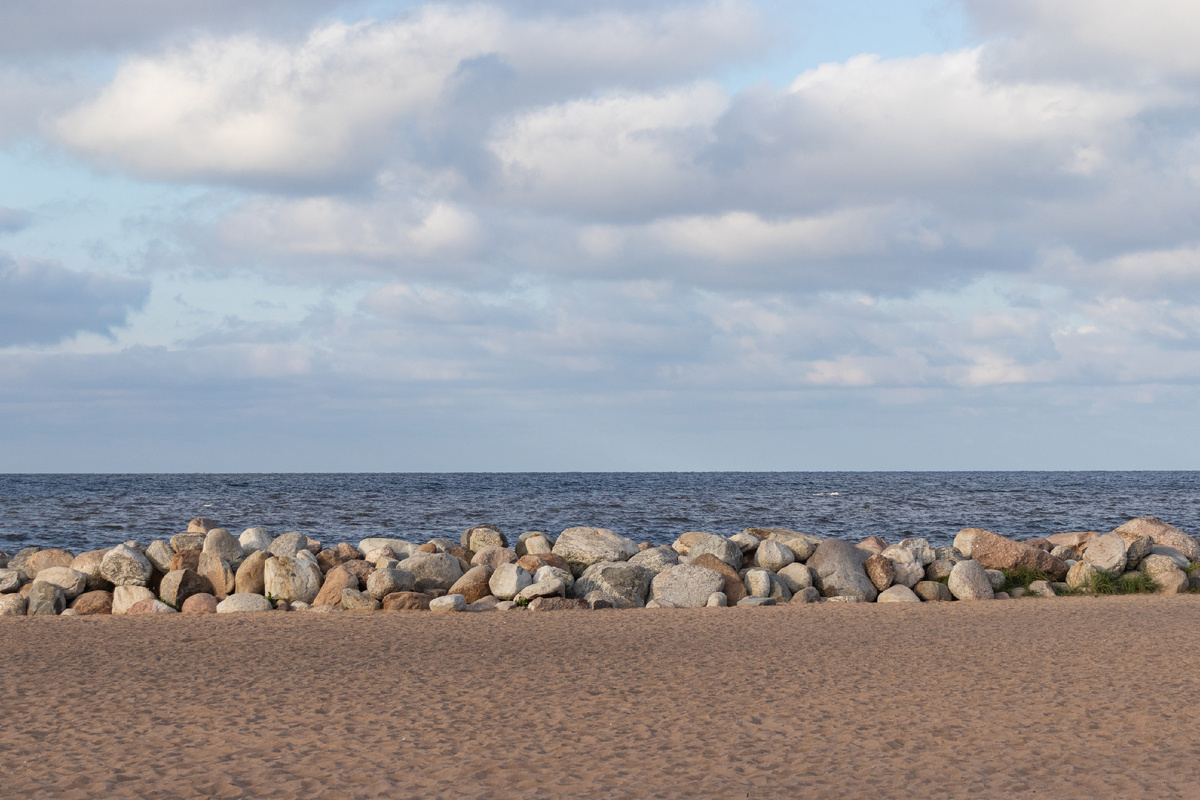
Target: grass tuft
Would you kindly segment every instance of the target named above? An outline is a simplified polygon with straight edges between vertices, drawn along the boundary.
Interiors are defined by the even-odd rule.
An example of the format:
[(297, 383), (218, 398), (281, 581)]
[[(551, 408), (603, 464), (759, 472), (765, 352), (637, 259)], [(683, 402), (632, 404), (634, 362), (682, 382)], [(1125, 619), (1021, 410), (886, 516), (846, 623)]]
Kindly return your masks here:
[(1030, 584), (1036, 581), (1043, 581), (1048, 580), (1048, 576), (1042, 571), (1028, 568), (1017, 568), (1013, 570), (1003, 569), (999, 570), (1005, 575), (1005, 581), (999, 591), (1010, 592), (1017, 587), (1028, 589)]

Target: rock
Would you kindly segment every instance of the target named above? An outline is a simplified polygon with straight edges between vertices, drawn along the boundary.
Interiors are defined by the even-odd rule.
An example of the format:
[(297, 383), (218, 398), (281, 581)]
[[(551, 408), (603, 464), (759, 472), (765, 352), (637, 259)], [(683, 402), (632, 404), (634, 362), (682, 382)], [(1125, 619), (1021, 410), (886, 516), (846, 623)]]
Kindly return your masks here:
[(148, 545), (144, 554), (153, 567), (161, 573), (165, 574), (171, 571), (171, 563), (176, 554), (168, 541), (159, 539), (153, 541)]
[(755, 552), (762, 540), (748, 534), (742, 532), (729, 537), (729, 540), (739, 547), (742, 552), (744, 559)]
[(1101, 535), (1097, 532), (1091, 531), (1085, 532), (1075, 532), (1057, 533), (1045, 538), (1052, 546), (1063, 546), (1071, 549), (1077, 556), (1081, 556), (1085, 551), (1089, 543), (1092, 538)]
[(385, 597), (382, 602), (382, 611), (425, 611), (429, 610), (431, 600), (435, 599), (430, 595), (416, 592), (398, 592)]
[[(371, 537), (360, 541), (357, 548), (360, 554), (364, 554), (378, 547), (390, 547), (401, 559), (406, 558), (416, 552), (418, 546), (414, 543), (404, 540), (379, 537)], [(359, 557), (355, 554), (354, 558)]]
[(994, 591), (999, 591), (1006, 581), (1004, 573), (998, 570), (987, 569), (985, 572), (992, 587)]
[[(1163, 555), (1171, 558), (1180, 569), (1185, 570), (1189, 567), (1191, 562), (1179, 551), (1174, 548), (1162, 545), (1153, 545), (1147, 555)], [(43, 574), (39, 573), (39, 578)]]
[(155, 599), (153, 592), (147, 586), (121, 585), (115, 587), (113, 591), (113, 597), (112, 614), (117, 615), (125, 614), (133, 605), (144, 600)]
[(792, 550), (776, 540), (766, 540), (761, 543), (755, 552), (754, 563), (759, 567), (775, 573), (787, 566), (795, 562), (796, 558)]
[(1060, 580), (1065, 576), (1067, 568), (1064, 562), (1055, 558), (1045, 551), (1022, 542), (1012, 540), (982, 529), (965, 529), (955, 538), (955, 547), (966, 553), (960, 545), (960, 538), (965, 538), (970, 550), (969, 557), (981, 563), (985, 568), (1010, 571), (1024, 569), (1041, 571), (1054, 580)]
[(948, 578), (955, 564), (967, 559), (952, 560), (948, 559), (937, 559), (928, 566), (925, 571), (925, 580), (932, 581), (939, 581)]
[[(311, 605), (317, 606), (330, 605), (340, 605), (343, 591), (348, 588), (358, 590), (361, 585), (359, 577), (353, 572), (342, 565), (329, 571), (324, 577), (324, 581), (316, 596), (311, 601)], [(411, 590), (411, 584), (407, 590)]]
[(1141, 536), (1134, 538), (1126, 539), (1126, 555), (1127, 559), (1126, 570), (1132, 570), (1137, 569), (1142, 559), (1151, 553), (1154, 546), (1153, 540), (1147, 536)]
[(1119, 534), (1110, 533), (1095, 537), (1091, 540), (1083, 556), (1083, 561), (1089, 564), (1098, 571), (1106, 573), (1115, 577), (1121, 575), (1125, 570), (1127, 562), (1125, 541)]
[(587, 594), (583, 599), (589, 610), (599, 610), (612, 609), (616, 607), (616, 600), (603, 592), (596, 590)]
[[(356, 577), (359, 582), (359, 587), (351, 587), (356, 588), (364, 586), (370, 575), (374, 571), (375, 567), (370, 563), (360, 559), (346, 560), (340, 565), (348, 572)], [(399, 565), (397, 564), (393, 569), (399, 569)]]
[(948, 586), (950, 592), (958, 600), (990, 600), (994, 598), (994, 592), (984, 567), (979, 561), (969, 559), (955, 565), (949, 577)]
[(301, 551), (307, 549), (308, 539), (305, 534), (293, 531), (285, 533), (275, 538), (271, 543), (268, 549), (271, 556), (277, 557), (292, 558)]
[[(372, 598), (380, 601), (389, 594), (413, 591), (416, 584), (416, 578), (412, 573), (399, 569), (376, 569), (367, 577), (365, 591)], [(455, 593), (452, 586), (450, 593)], [(466, 592), (457, 592), (463, 594)]]
[(1056, 597), (1057, 593), (1048, 581), (1041, 580), (1031, 582), (1029, 586), (1029, 593), (1039, 597), (1048, 598)]
[(185, 614), (213, 614), (217, 613), (219, 602), (214, 595), (207, 593), (198, 593), (190, 596), (182, 602), (181, 612)]
[(154, 598), (150, 598), (139, 601), (130, 607), (125, 613), (130, 615), (143, 614), (178, 613), (176, 609)]
[(193, 531), (177, 534), (171, 537), (170, 542), (171, 547), (175, 553), (192, 550), (197, 551), (202, 550), (206, 532)]
[(77, 555), (71, 564), (71, 568), (87, 575), (87, 591), (104, 590), (110, 588), (110, 584), (103, 576), (101, 572), (101, 566), (103, 558), (111, 548), (105, 548), (83, 552)]
[(900, 541), (897, 546), (905, 548), (911, 551), (916, 559), (924, 569), (936, 559), (936, 551), (925, 538), (908, 538)]
[(730, 604), (735, 604), (748, 595), (744, 582), (738, 572), (712, 554), (704, 554), (693, 559), (690, 565), (716, 571), (724, 577), (724, 584), (720, 590), (726, 595)]
[(491, 596), (489, 581), (493, 573), (493, 568), (481, 564), (470, 569), (449, 588), (448, 594), (461, 594), (469, 605), (484, 597)]
[(953, 596), (948, 587), (943, 583), (932, 581), (920, 581), (913, 589), (914, 593), (923, 601), (928, 602), (945, 601), (949, 601), (953, 600)]
[(540, 597), (566, 597), (566, 586), (562, 581), (555, 578), (551, 578), (546, 580), (533, 583), (521, 590), (513, 599), (519, 602), (528, 602)]
[(481, 549), (469, 560), (472, 567), (482, 565), (486, 566), (494, 570), (503, 563), (516, 563), (519, 559), (515, 551), (506, 547), (486, 546)]
[(10, 557), (7, 568), (20, 571), (24, 574), (24, 567), (30, 557), (42, 549), (36, 546), (19, 549), (15, 554)]
[(646, 602), (645, 609), (664, 609), (675, 608), (675, 606), (666, 601), (651, 599)]
[(1051, 555), (1064, 561), (1075, 561), (1078, 559), (1078, 555), (1073, 549), (1060, 545), (1055, 545), (1050, 551)]
[(797, 561), (807, 561), (823, 540), (819, 537), (788, 529), (780, 528), (772, 528), (768, 529), (749, 529), (753, 530), (767, 530), (769, 540), (777, 541), (792, 550)]
[(144, 586), (148, 583), (152, 573), (152, 566), (145, 556), (126, 545), (122, 544), (115, 547), (104, 556), (101, 563), (101, 573), (104, 579), (116, 586)]
[(743, 577), (743, 581), (747, 588), (748, 596), (755, 597), (770, 597), (772, 594), (773, 583), (772, 578), (773, 573), (767, 570), (755, 568), (747, 571)]
[(190, 569), (171, 571), (162, 579), (159, 589), (159, 599), (175, 608), (181, 608), (183, 603), (191, 596), (202, 593), (213, 594), (211, 582)]
[(264, 595), (235, 593), (218, 602), (216, 608), (216, 613), (241, 613), (268, 612), (274, 610), (274, 604)]
[(507, 539), (497, 526), (490, 524), (484, 524), (471, 527), (464, 532), (461, 537), (461, 547), (477, 552), (485, 547), (508, 548), (508, 543)]
[(1133, 519), (1113, 530), (1128, 542), (1143, 536), (1149, 537), (1154, 544), (1172, 547), (1178, 550), (1191, 562), (1200, 562), (1200, 544), (1179, 529), (1155, 517), (1146, 516)]
[(23, 569), (28, 579), (32, 581), (36, 579), (39, 573), (43, 570), (56, 567), (70, 568), (75, 556), (68, 551), (58, 548), (50, 548), (35, 552), (26, 559)]
[[(340, 555), (337, 550), (329, 549), (325, 549), (316, 555), (318, 564), (323, 574), (340, 565), (345, 561)], [(377, 569), (380, 562), (376, 562)]]
[(913, 590), (902, 584), (897, 584), (881, 592), (877, 598), (877, 603), (920, 603), (921, 599)]
[(467, 610), (467, 604), (463, 596), (458, 594), (447, 594), (447, 595), (435, 598), (429, 602), (429, 611), (437, 613), (447, 613), (462, 612)]
[(500, 600), (514, 600), (520, 592), (533, 583), (532, 576), (524, 569), (513, 563), (508, 564), (501, 564), (494, 572), (489, 581), (490, 593)]
[(500, 601), (492, 595), (486, 595), (472, 603), (468, 603), (466, 607), (466, 611), (474, 613), (492, 611), (496, 610), (496, 606)]
[(1189, 589), (1189, 580), (1187, 575), (1181, 570), (1176, 570), (1164, 572), (1154, 576), (1154, 581), (1158, 586), (1161, 592), (1165, 594), (1180, 594), (1187, 593)]
[(1139, 567), (1139, 571), (1152, 578), (1157, 578), (1158, 576), (1178, 569), (1178, 564), (1170, 556), (1164, 555), (1150, 554), (1141, 560)]
[(846, 541), (831, 539), (822, 542), (808, 561), (808, 566), (816, 571), (814, 584), (824, 597), (845, 596), (857, 597), (868, 602), (876, 600), (878, 592), (866, 573), (863, 565), (870, 554)]
[(569, 571), (551, 566), (547, 565), (540, 568), (532, 575), (535, 583), (545, 580), (551, 579), (555, 579), (559, 580), (563, 583), (567, 593), (565, 596), (572, 596), (575, 580)]
[(630, 558), (629, 563), (648, 568), (655, 576), (669, 569), (680, 564), (679, 554), (669, 546), (660, 546), (658, 547), (651, 547)]
[(530, 602), (528, 607), (530, 611), (544, 611), (589, 610), (591, 607), (586, 600), (578, 599), (555, 597), (540, 597)]
[(181, 569), (190, 569), (198, 572), (200, 559), (202, 552), (198, 550), (185, 550), (174, 554), (170, 560), (168, 572)]
[(586, 569), (595, 564), (609, 562), (625, 562), (640, 552), (636, 543), (609, 530), (591, 527), (572, 527), (563, 531), (554, 545), (553, 554), (560, 556), (566, 561), (573, 575), (580, 576)]
[(261, 527), (255, 526), (244, 530), (237, 539), (244, 558), (256, 552), (267, 551), (272, 543), (272, 537)]
[(813, 583), (811, 571), (806, 565), (798, 562), (792, 562), (777, 573), (777, 579), (794, 594), (806, 588), (810, 587)]
[(458, 558), (448, 553), (423, 553), (417, 552), (400, 562), (399, 568), (414, 575), (416, 592), (425, 593), (435, 589), (445, 594), (462, 576), (464, 571)]
[(26, 616), (27, 604), (26, 599), (18, 594), (4, 594), (0, 596), (0, 617), (7, 616)]
[(0, 570), (8, 567), (9, 556), (6, 552), (0, 551)]
[(864, 568), (870, 580), (878, 591), (884, 591), (893, 584), (895, 577), (895, 565), (891, 559), (878, 553), (870, 556), (864, 563)]
[(649, 570), (643, 567), (622, 562), (601, 562), (588, 567), (577, 579), (573, 590), (576, 597), (586, 598), (592, 591), (599, 591), (610, 598), (615, 608), (640, 608), (644, 606), (653, 576)]
[(187, 532), (197, 532), (205, 535), (209, 530), (219, 527), (219, 523), (213, 520), (206, 518), (200, 517), (192, 520), (188, 523)]
[(102, 615), (108, 615), (112, 613), (113, 599), (112, 593), (104, 590), (93, 590), (80, 595), (68, 606), (81, 616)]
[(673, 607), (694, 608), (704, 607), (713, 593), (720, 593), (725, 583), (725, 576), (715, 571), (693, 565), (677, 564), (659, 573), (652, 578), (648, 598), (670, 603)]
[[(208, 580), (212, 587), (211, 592), (218, 600), (222, 600), (229, 595), (236, 592), (236, 577), (229, 563), (212, 553), (202, 552), (199, 558), (197, 573)], [(320, 572), (314, 561), (312, 566), (315, 571), (317, 584), (320, 584)], [(264, 565), (264, 585), (265, 583), (265, 563)]]
[(887, 541), (877, 535), (873, 535), (855, 544), (855, 546), (865, 550), (872, 554), (879, 554), (888, 547)]
[(715, 592), (710, 595), (705, 604), (706, 607), (728, 607), (728, 597), (722, 592)]
[(545, 554), (528, 554), (518, 559), (517, 564), (532, 574), (536, 573), (540, 569), (545, 566), (552, 566), (570, 573), (571, 571), (570, 565), (560, 556), (550, 553)]
[(1011, 598), (1016, 599), (1026, 596), (1030, 592), (1024, 587), (1017, 586), (1012, 588), (1010, 592)]
[(246, 557), (238, 568), (235, 574), (235, 592), (239, 594), (265, 594), (265, 584), (264, 573), (266, 561), (271, 556), (266, 548), (252, 551)]
[(54, 585), (61, 589), (68, 604), (85, 592), (88, 577), (83, 573), (67, 567), (58, 566), (39, 569), (35, 581), (43, 581)]
[(772, 606), (777, 605), (777, 599), (770, 597), (763, 597), (749, 596), (739, 601), (736, 606)]
[(228, 531), (220, 527), (209, 531), (206, 535), (202, 549), (203, 553), (213, 555), (223, 560), (234, 568), (240, 564), (244, 557), (243, 550), (238, 540)]
[(897, 544), (889, 547), (882, 551), (879, 555), (892, 561), (894, 573), (893, 583), (900, 584), (910, 588), (914, 586), (926, 577), (926, 566), (920, 559), (913, 549)]
[[(337, 557), (341, 561), (339, 563), (351, 560), (360, 559), (363, 557), (363, 553), (353, 545), (343, 542), (338, 544), (335, 548), (329, 551)], [(392, 551), (399, 553), (393, 546)], [(410, 554), (406, 551), (405, 555)]]
[(821, 595), (815, 586), (809, 586), (794, 594), (791, 602), (801, 604), (818, 603), (821, 599)]
[(1092, 585), (1093, 581), (1099, 572), (1095, 567), (1085, 561), (1080, 561), (1070, 568), (1065, 579), (1066, 584), (1072, 589), (1089, 589)]
[(688, 556), (689, 554), (691, 545), (702, 538), (711, 535), (706, 533), (692, 531), (694, 532), (686, 532), (681, 535), (672, 543), (671, 547), (681, 556)]
[(382, 607), (380, 601), (356, 589), (347, 588), (343, 590), (340, 600), (340, 604), (343, 609), (347, 611), (373, 611), (378, 610)]
[(376, 548), (368, 552), (364, 556), (364, 560), (370, 563), (376, 563), (381, 560), (396, 560), (398, 563), (397, 554), (389, 547)]
[(1008, 593), (1003, 591), (999, 591), (994, 593), (993, 599), (998, 600), (1005, 600), (1012, 599)]
[(21, 587), (23, 583), (23, 571), (14, 569), (0, 569), (0, 594), (12, 593), (18, 591)]
[(284, 599), (290, 601), (313, 602), (319, 593), (322, 583), (322, 576), (319, 568), (310, 554), (309, 559), (303, 559), (298, 551), (296, 557), (271, 557), (266, 560), (264, 567), (264, 589), (266, 596), (272, 600)]
[(736, 544), (721, 536), (709, 534), (693, 542), (689, 549), (688, 560), (692, 562), (701, 555), (710, 554), (727, 564), (735, 570), (740, 569), (743, 561), (741, 551)]
[(554, 542), (548, 536), (541, 532), (528, 532), (532, 535), (523, 534), (517, 543), (515, 550), (518, 557), (533, 554), (543, 554), (552, 552)]

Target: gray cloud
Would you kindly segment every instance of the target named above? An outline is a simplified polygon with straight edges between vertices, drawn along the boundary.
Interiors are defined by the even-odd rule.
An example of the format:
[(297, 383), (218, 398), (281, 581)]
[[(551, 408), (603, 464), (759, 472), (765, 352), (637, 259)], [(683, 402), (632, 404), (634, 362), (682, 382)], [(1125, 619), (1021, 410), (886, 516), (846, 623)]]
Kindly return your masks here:
[(13, 209), (0, 206), (0, 234), (16, 232), (23, 229), (32, 221), (32, 215), (28, 211), (17, 209)]

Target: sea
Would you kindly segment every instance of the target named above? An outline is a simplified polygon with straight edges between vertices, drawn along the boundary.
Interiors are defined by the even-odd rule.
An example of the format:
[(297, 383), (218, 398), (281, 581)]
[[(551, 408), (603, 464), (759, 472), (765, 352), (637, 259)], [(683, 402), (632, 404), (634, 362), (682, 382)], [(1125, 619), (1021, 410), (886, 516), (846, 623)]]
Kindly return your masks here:
[(936, 546), (948, 544), (963, 527), (982, 527), (1017, 540), (1073, 530), (1107, 531), (1136, 516), (1155, 515), (1191, 533), (1200, 533), (1200, 472), (1131, 471), (1021, 472), (780, 472), (552, 473), (0, 474), (0, 550), (10, 553), (29, 545), (62, 547), (77, 553), (134, 539), (145, 543), (183, 531), (192, 517), (209, 517), (236, 535), (246, 528), (260, 525), (273, 535), (295, 530), (326, 543), (382, 536), (422, 542), (437, 536), (457, 539), (466, 528), (481, 523), (497, 524), (511, 538), (527, 529), (557, 533), (570, 526), (608, 528), (635, 540), (667, 545), (683, 532), (700, 530), (728, 536), (748, 527), (781, 527), (854, 541), (876, 534), (889, 541), (922, 536)]

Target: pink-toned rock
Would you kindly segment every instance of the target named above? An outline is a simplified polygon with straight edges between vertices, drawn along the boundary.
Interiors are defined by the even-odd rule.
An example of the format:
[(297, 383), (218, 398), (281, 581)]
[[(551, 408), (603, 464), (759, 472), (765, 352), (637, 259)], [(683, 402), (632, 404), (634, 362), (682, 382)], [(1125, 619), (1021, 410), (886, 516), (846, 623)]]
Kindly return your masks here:
[(112, 593), (104, 590), (96, 590), (83, 593), (71, 603), (70, 608), (75, 610), (81, 615), (103, 615), (112, 613), (113, 599)]
[(468, 605), (481, 598), (490, 595), (489, 581), (493, 573), (493, 568), (485, 564), (480, 564), (470, 569), (450, 587), (448, 594), (461, 594)]
[(1100, 535), (1100, 532), (1090, 531), (1084, 531), (1080, 532), (1071, 532), (1057, 533), (1045, 538), (1052, 546), (1063, 546), (1074, 550), (1077, 555), (1082, 555), (1091, 539)]
[(235, 574), (235, 593), (246, 594), (263, 594), (265, 590), (264, 570), (267, 559), (271, 557), (270, 551), (259, 550), (250, 554), (242, 563)]
[(515, 563), (527, 571), (531, 574), (536, 574), (537, 570), (544, 566), (551, 566), (570, 572), (570, 566), (566, 560), (561, 556), (553, 553), (540, 553), (538, 554), (528, 554), (518, 559)]
[(357, 576), (343, 564), (331, 570), (326, 574), (324, 582), (312, 605), (336, 605), (340, 607), (343, 589), (359, 590), (361, 585)]
[(479, 550), (470, 561), (472, 566), (486, 566), (493, 570), (506, 563), (516, 563), (519, 559), (514, 550), (495, 546), (486, 546)]
[(213, 595), (206, 593), (200, 593), (189, 596), (183, 603), (181, 609), (182, 613), (187, 614), (216, 614), (219, 600)]
[(1037, 537), (1025, 541), (1024, 544), (1044, 551), (1048, 553), (1052, 551), (1055, 545), (1051, 543), (1048, 539)]
[[(351, 559), (344, 562), (341, 567), (356, 577), (359, 582), (360, 586), (365, 586), (370, 574), (375, 568), (374, 564), (361, 559)], [(349, 588), (358, 588), (353, 586)]]
[(228, 562), (213, 553), (201, 553), (198, 564), (197, 574), (208, 579), (212, 586), (212, 593), (220, 600), (225, 599), (228, 595), (236, 592), (236, 576)]
[(399, 592), (385, 596), (382, 602), (382, 611), (428, 611), (430, 601), (435, 598), (428, 594), (415, 592)]
[(59, 548), (41, 550), (29, 556), (25, 563), (24, 570), (31, 582), (41, 570), (56, 567), (63, 567), (70, 568), (75, 558), (74, 554)]
[(699, 556), (690, 563), (694, 566), (700, 567), (718, 572), (723, 576), (725, 580), (721, 591), (726, 595), (728, 604), (732, 606), (749, 595), (747, 588), (737, 571), (714, 555), (706, 553)]
[(1163, 545), (1177, 549), (1192, 562), (1200, 562), (1200, 545), (1188, 535), (1176, 527), (1155, 517), (1149, 516), (1132, 519), (1112, 531), (1118, 534), (1129, 544), (1144, 536), (1149, 537), (1155, 545)]
[(857, 547), (864, 549), (874, 554), (878, 554), (888, 547), (887, 541), (878, 536), (873, 535), (863, 540), (856, 544)]
[(188, 524), (187, 532), (192, 533), (202, 533), (207, 534), (210, 530), (215, 529), (220, 527), (219, 523), (209, 518), (193, 518)]
[(1022, 542), (1015, 541), (983, 529), (965, 529), (956, 536), (956, 546), (961, 537), (970, 541), (970, 558), (979, 562), (984, 568), (999, 570), (1029, 569), (1044, 572), (1052, 581), (1061, 581), (1067, 573), (1067, 565), (1059, 559), (1055, 558), (1045, 551)]
[(688, 555), (691, 547), (695, 544), (705, 539), (709, 534), (702, 532), (691, 531), (693, 532), (685, 532), (674, 541), (671, 546), (680, 555)]
[(137, 602), (128, 609), (125, 613), (130, 615), (139, 614), (168, 613), (178, 613), (175, 609), (157, 599), (149, 598)]

